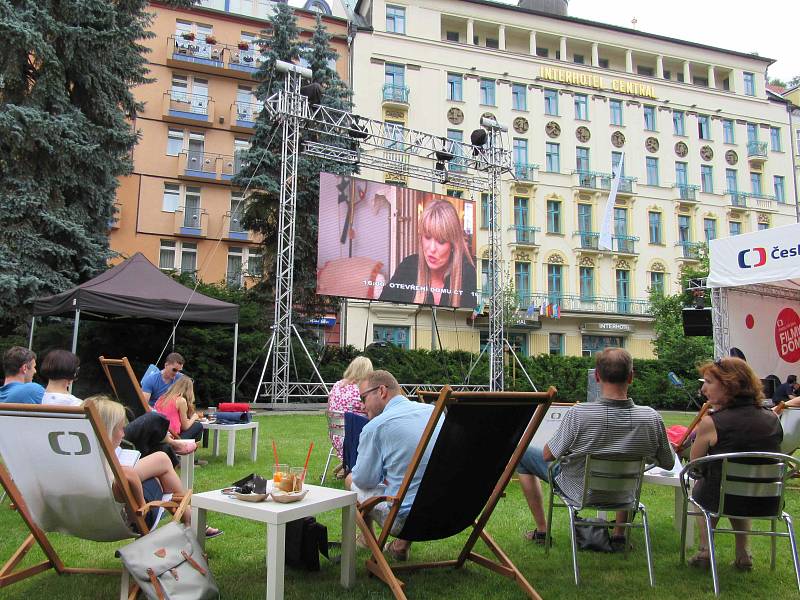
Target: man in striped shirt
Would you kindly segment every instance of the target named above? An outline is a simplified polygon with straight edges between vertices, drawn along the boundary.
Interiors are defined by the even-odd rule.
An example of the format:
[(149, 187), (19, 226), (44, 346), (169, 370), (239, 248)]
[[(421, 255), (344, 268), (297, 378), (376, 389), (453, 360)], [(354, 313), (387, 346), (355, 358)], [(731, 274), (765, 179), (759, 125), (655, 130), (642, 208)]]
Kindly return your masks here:
[[(659, 467), (670, 469), (675, 463), (662, 418), (653, 408), (635, 405), (626, 393), (634, 375), (632, 357), (626, 350), (619, 348), (607, 348), (596, 355), (595, 376), (600, 388), (599, 401), (576, 405), (569, 411), (551, 440), (543, 448), (529, 447), (518, 466), (520, 483), (536, 524), (536, 529), (525, 534), (526, 538), (543, 545), (548, 524), (545, 517), (540, 479), (548, 480), (548, 462), (564, 457), (555, 476), (555, 482), (562, 496), (571, 504), (580, 505), (583, 494), (585, 456), (589, 454), (623, 454), (645, 457), (648, 463), (655, 462)], [(625, 532), (619, 527), (612, 539), (620, 537)]]

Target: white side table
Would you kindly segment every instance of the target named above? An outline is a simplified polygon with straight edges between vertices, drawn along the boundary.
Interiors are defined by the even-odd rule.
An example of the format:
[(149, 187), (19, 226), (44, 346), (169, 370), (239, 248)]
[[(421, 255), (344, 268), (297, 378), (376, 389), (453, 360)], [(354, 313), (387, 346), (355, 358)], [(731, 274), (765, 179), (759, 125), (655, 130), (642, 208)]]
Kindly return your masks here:
[(196, 455), (196, 452), (190, 452), (192, 453), (180, 455), (180, 479), (184, 489), (188, 490), (193, 487), (194, 471), (194, 463)]
[(251, 460), (255, 463), (257, 456), (258, 430), (258, 422), (252, 421), (248, 423), (233, 424), (203, 423), (203, 428), (213, 431), (212, 456), (219, 456), (219, 435), (220, 431), (228, 431), (227, 457), (227, 466), (234, 466), (235, 444), (236, 431), (251, 429)]
[[(666, 471), (659, 469), (644, 473), (644, 483), (666, 486), (674, 488), (674, 525), (677, 531), (681, 532), (683, 522), (687, 517), (683, 510), (683, 495), (679, 475), (674, 471)], [(686, 547), (689, 548), (694, 545), (695, 533), (695, 521), (693, 517), (689, 517), (687, 523)], [(676, 464), (680, 465), (680, 461)]]
[(342, 547), (340, 584), (348, 590), (355, 584), (355, 527), (356, 493), (311, 485), (306, 485), (309, 491), (303, 500), (289, 504), (276, 503), (270, 499), (264, 502), (256, 503), (241, 501), (223, 494), (218, 490), (191, 495), (192, 526), (202, 547), (205, 543), (206, 511), (212, 511), (267, 524), (266, 566), (267, 570), (266, 600), (282, 600), (284, 595), (285, 537), (286, 523), (331, 510), (342, 509)]

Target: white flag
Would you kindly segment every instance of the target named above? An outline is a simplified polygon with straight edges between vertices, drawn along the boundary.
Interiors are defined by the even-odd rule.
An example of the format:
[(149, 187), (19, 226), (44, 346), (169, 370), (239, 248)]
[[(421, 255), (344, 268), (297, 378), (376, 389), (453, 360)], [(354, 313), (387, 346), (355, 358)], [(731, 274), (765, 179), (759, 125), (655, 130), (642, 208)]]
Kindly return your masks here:
[(599, 234), (599, 249), (612, 249), (612, 239), (613, 217), (614, 207), (623, 169), (624, 159), (624, 153), (622, 153), (619, 161), (613, 174), (613, 178)]

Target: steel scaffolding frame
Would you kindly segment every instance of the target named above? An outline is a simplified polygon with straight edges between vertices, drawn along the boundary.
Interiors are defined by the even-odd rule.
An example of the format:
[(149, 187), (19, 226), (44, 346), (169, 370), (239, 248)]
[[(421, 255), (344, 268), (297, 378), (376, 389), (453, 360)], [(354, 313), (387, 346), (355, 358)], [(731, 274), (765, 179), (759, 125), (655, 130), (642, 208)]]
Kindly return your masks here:
[[(297, 178), (301, 128), (318, 138), (303, 142), (303, 151), (309, 155), (351, 165), (359, 165), (384, 171), (489, 194), (490, 218), (490, 279), (492, 283), (489, 321), (490, 391), (503, 390), (503, 350), (504, 338), (502, 300), (502, 238), (499, 197), (501, 176), (505, 173), (513, 173), (512, 157), (506, 139), (507, 129), (491, 119), (481, 118), (481, 124), (488, 132), (486, 144), (474, 145), (368, 118), (322, 105), (311, 105), (301, 90), (303, 78), (311, 79), (310, 69), (279, 61), (274, 68), (285, 75), (283, 88), (265, 101), (264, 109), (282, 128), (281, 169), (274, 319), (272, 338), (256, 393), (261, 389), (271, 353), (273, 370), (270, 391), (272, 402), (288, 402), (291, 395), (289, 376), (291, 364), (291, 332), (297, 336), (322, 385), (326, 387), (309, 353), (292, 322), (294, 249), (297, 195)], [(410, 164), (408, 159), (414, 156), (434, 161), (434, 168)], [(451, 161), (460, 167), (456, 172), (446, 169)], [(332, 141), (344, 142), (340, 147)]]

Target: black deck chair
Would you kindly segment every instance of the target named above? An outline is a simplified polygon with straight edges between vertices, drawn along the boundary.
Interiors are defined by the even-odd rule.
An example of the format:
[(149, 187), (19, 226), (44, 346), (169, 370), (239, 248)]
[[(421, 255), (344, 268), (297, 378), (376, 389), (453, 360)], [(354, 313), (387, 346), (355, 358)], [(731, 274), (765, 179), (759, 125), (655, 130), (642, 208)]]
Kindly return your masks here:
[[(405, 599), (404, 584), (394, 574), (399, 571), (447, 567), (461, 568), (468, 559), (514, 581), (529, 598), (541, 599), (539, 595), (484, 528), (557, 392), (552, 386), (547, 392), (453, 392), (446, 386), (441, 392), (396, 497), (383, 496), (370, 498), (359, 504), (356, 520), (373, 555), (366, 562), (367, 569), (387, 584), (398, 600)], [(414, 501), (402, 529), (396, 537), (411, 541), (427, 541), (448, 538), (471, 527), (472, 531), (456, 560), (390, 566), (381, 552), (412, 479), (429, 444), (436, 425), (442, 414), (444, 419)], [(388, 499), (393, 503), (379, 536), (375, 536), (364, 518), (379, 503)], [(472, 551), (479, 537), (484, 541), (497, 560), (493, 560)]]
[(100, 356), (99, 361), (117, 399), (127, 410), (131, 421), (145, 414), (151, 410), (147, 400), (145, 400), (143, 392), (127, 357), (119, 359), (110, 359)]

